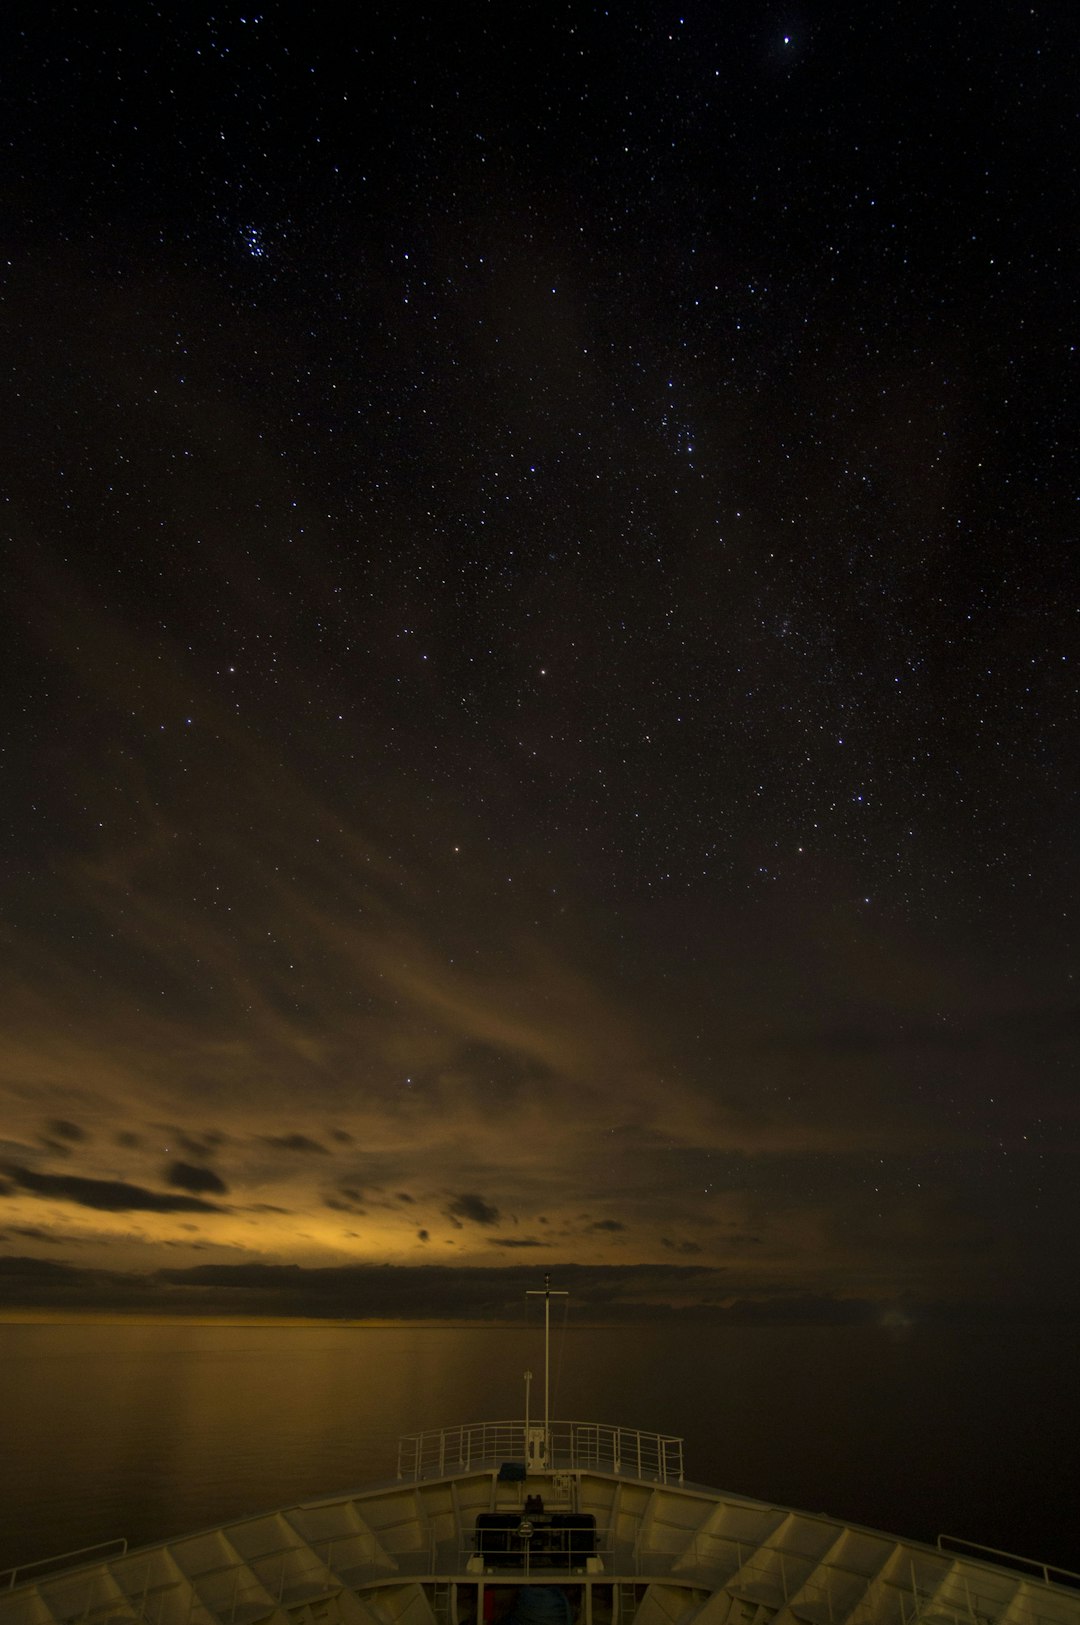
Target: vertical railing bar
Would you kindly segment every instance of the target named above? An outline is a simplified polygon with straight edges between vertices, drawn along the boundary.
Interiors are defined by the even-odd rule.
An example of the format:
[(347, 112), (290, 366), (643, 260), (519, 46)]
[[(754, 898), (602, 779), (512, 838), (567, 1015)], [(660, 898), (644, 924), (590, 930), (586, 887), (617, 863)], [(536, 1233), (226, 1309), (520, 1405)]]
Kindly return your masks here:
[(142, 1595), (140, 1602), (139, 1609), (140, 1617), (145, 1616), (147, 1600), (149, 1590), (149, 1579), (151, 1568), (151, 1559), (148, 1555), (146, 1566), (144, 1572), (144, 1579)]

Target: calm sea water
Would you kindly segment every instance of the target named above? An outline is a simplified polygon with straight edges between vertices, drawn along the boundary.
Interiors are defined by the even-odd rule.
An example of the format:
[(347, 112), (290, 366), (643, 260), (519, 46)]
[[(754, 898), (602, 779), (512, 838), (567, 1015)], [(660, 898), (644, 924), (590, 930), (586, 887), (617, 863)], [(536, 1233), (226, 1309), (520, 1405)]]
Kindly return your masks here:
[[(400, 1432), (523, 1413), (522, 1371), (542, 1372), (542, 1348), (535, 1330), (52, 1324), (0, 1326), (0, 1568), (123, 1534), (136, 1544), (393, 1475)], [(553, 1414), (683, 1434), (689, 1479), (927, 1539), (942, 1531), (1080, 1569), (1080, 1398), (1076, 1351), (1069, 1339), (1048, 1330), (1002, 1335), (914, 1328), (900, 1333), (858, 1328), (648, 1329), (571, 1330), (553, 1343)]]

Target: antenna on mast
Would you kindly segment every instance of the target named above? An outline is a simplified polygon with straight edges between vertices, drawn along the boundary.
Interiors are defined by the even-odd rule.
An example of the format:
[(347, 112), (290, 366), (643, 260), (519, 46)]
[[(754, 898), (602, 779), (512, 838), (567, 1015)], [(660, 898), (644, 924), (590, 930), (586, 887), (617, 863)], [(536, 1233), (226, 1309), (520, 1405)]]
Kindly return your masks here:
[(544, 1290), (527, 1290), (526, 1296), (542, 1296), (545, 1301), (545, 1355), (544, 1378), (544, 1420), (540, 1461), (535, 1461), (533, 1441), (529, 1441), (527, 1460), (528, 1468), (535, 1471), (546, 1470), (550, 1456), (550, 1300), (552, 1296), (568, 1297), (568, 1291), (561, 1289), (550, 1289), (550, 1274), (546, 1273)]

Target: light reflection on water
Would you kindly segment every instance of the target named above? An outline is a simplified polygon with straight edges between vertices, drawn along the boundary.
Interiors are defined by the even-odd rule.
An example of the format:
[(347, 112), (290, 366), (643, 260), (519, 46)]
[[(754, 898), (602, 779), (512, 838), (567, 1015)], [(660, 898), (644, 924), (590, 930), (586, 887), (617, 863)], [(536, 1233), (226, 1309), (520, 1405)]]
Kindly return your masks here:
[[(539, 1408), (543, 1354), (536, 1329), (280, 1327), (68, 1323), (0, 1326), (4, 1459), (0, 1482), (0, 1568), (122, 1534), (135, 1544), (392, 1476), (401, 1432), (523, 1414), (522, 1370), (534, 1369), (534, 1410)], [(553, 1414), (681, 1434), (691, 1479), (925, 1538), (940, 1530), (1080, 1568), (1080, 1539), (1071, 1514), (1080, 1497), (1077, 1444), (1080, 1409), (1070, 1339), (1043, 1329), (1020, 1336), (918, 1329), (899, 1335), (868, 1328), (692, 1328), (655, 1326), (556, 1333), (553, 1350)]]

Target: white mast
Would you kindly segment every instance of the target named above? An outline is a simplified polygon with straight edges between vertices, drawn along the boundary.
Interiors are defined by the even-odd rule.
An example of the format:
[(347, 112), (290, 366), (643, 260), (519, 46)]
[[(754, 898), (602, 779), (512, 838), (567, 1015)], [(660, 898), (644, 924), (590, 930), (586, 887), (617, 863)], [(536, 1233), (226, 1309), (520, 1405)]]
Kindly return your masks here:
[(550, 1288), (550, 1275), (546, 1273), (544, 1290), (528, 1290), (526, 1296), (543, 1296), (545, 1301), (545, 1359), (544, 1382), (544, 1427), (543, 1438), (545, 1467), (550, 1462), (550, 1299), (552, 1295), (568, 1297), (568, 1291)]

